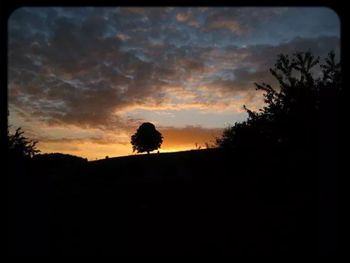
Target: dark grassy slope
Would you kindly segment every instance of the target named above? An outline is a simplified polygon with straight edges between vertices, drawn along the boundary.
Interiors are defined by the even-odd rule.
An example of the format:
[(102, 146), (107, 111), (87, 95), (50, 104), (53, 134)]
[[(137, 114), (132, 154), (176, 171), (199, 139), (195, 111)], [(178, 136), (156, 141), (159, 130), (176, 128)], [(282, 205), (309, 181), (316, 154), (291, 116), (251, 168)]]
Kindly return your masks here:
[[(288, 253), (293, 254), (304, 253), (319, 254), (322, 231), (320, 227), (320, 190), (317, 167), (314, 160), (305, 153), (290, 152), (288, 156), (269, 153), (250, 155), (243, 153), (232, 155), (216, 149), (113, 158), (68, 166), (40, 163), (32, 164), (30, 176), (41, 182), (41, 186), (34, 188), (40, 190), (43, 199), (48, 201), (33, 205), (42, 217), (47, 209), (45, 224), (33, 222), (32, 228), (37, 227), (40, 241), (47, 234), (47, 242), (39, 242), (49, 254), (72, 255), (97, 255), (200, 254), (269, 254)], [(26, 197), (33, 194), (27, 189)]]

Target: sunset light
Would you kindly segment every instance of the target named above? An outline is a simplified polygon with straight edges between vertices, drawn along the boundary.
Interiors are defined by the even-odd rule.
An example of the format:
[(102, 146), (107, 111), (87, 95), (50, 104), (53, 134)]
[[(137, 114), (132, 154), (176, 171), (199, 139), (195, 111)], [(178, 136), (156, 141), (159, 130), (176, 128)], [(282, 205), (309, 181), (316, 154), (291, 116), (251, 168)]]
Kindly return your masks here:
[[(255, 110), (263, 106), (262, 93), (255, 91), (255, 82), (277, 83), (268, 72), (278, 53), (312, 49), (316, 55), (323, 55), (331, 49), (339, 53), (339, 22), (335, 12), (326, 8), (108, 8), (33, 8), (19, 8), (9, 18), (9, 69), (9, 121), (12, 130), (21, 127), (32, 138), (38, 141), (38, 147), (42, 153), (59, 152), (77, 155), (93, 160), (111, 156), (132, 155), (130, 137), (139, 125), (146, 121), (154, 123), (159, 130), (164, 131), (164, 142), (161, 152), (193, 149), (213, 143), (223, 129), (247, 118), (243, 105)], [(292, 18), (296, 22), (293, 27), (287, 27)]]

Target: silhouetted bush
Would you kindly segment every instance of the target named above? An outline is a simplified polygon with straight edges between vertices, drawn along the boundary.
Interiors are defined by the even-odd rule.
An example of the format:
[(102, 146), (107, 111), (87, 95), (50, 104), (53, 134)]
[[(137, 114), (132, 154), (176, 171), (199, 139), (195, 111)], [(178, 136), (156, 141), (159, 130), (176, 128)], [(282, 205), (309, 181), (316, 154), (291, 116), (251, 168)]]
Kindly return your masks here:
[(20, 129), (22, 128), (17, 128), (14, 134), (10, 134), (9, 130), (7, 131), (8, 143), (8, 147), (9, 155), (10, 159), (29, 158), (31, 158), (41, 151), (36, 148), (37, 141), (35, 141), (31, 140), (24, 136), (24, 132)]
[[(335, 139), (336, 133), (339, 129), (337, 119), (339, 114), (339, 110), (341, 87), (340, 63), (335, 62), (335, 54), (330, 52), (324, 63), (320, 65), (320, 57), (315, 58), (309, 51), (305, 53), (296, 53), (291, 58), (287, 55), (279, 55), (274, 68), (270, 70), (271, 74), (278, 80), (279, 85), (279, 89), (274, 89), (271, 85), (264, 83), (260, 84), (256, 84), (256, 89), (264, 91), (264, 100), (266, 105), (257, 112), (252, 111), (244, 107), (248, 114), (248, 119), (224, 130), (222, 137), (217, 139), (217, 145), (222, 148), (229, 149), (243, 149), (247, 150), (269, 148), (297, 149), (298, 148), (315, 150), (323, 144), (324, 140)], [(335, 121), (332, 125), (325, 125), (327, 115)], [(329, 136), (324, 137), (325, 131), (329, 132)], [(321, 73), (318, 77), (316, 73)]]

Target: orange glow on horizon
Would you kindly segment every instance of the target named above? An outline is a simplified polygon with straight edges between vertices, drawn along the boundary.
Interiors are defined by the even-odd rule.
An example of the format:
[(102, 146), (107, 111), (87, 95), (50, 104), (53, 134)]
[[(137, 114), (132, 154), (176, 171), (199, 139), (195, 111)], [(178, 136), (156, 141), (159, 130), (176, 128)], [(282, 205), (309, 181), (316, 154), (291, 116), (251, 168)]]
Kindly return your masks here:
[[(79, 156), (90, 160), (103, 159), (107, 156), (110, 158), (138, 154), (132, 151), (132, 145), (129, 143), (104, 143), (102, 144), (95, 141), (76, 141), (72, 141), (40, 141), (37, 145), (42, 154), (47, 153), (55, 153), (57, 152), (65, 154), (69, 154)], [(163, 133), (170, 136), (168, 137), (164, 137), (163, 143), (159, 151), (161, 153), (183, 151), (191, 150), (199, 148), (204, 149), (206, 148), (205, 143), (213, 144), (208, 132), (198, 133), (197, 136), (189, 131), (181, 131), (176, 134), (176, 131), (169, 132), (169, 130)], [(186, 133), (188, 138), (180, 137)], [(152, 152), (157, 153), (157, 150)]]
[[(38, 144), (41, 154), (50, 153), (54, 153), (58, 152), (60, 153), (73, 155), (81, 157), (86, 158), (90, 161), (98, 159), (104, 159), (107, 155), (109, 158), (134, 155), (138, 154), (136, 152), (132, 152), (132, 146), (130, 145), (127, 146), (118, 144), (110, 144), (101, 146), (101, 144), (91, 143), (71, 143), (68, 145), (63, 144), (59, 143), (47, 143), (43, 142)], [(158, 152), (162, 153), (184, 151), (196, 149), (195, 144), (191, 145), (182, 145), (170, 147), (161, 147)], [(205, 144), (197, 144), (202, 148), (200, 149), (205, 149)], [(156, 150), (150, 153), (157, 153), (157, 150)], [(56, 145), (60, 144), (60, 146)]]

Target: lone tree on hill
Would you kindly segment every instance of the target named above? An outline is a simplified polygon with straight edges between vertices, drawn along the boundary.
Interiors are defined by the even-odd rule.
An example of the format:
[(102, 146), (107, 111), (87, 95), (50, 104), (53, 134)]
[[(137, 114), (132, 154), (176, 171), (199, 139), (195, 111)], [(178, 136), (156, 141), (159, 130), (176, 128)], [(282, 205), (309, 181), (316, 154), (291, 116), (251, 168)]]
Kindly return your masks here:
[(163, 137), (160, 132), (156, 130), (155, 126), (151, 123), (147, 122), (141, 125), (137, 130), (135, 134), (131, 136), (131, 143), (133, 146), (133, 152), (137, 151), (139, 153), (146, 152), (149, 154), (150, 151), (156, 150), (160, 148), (163, 141)]

